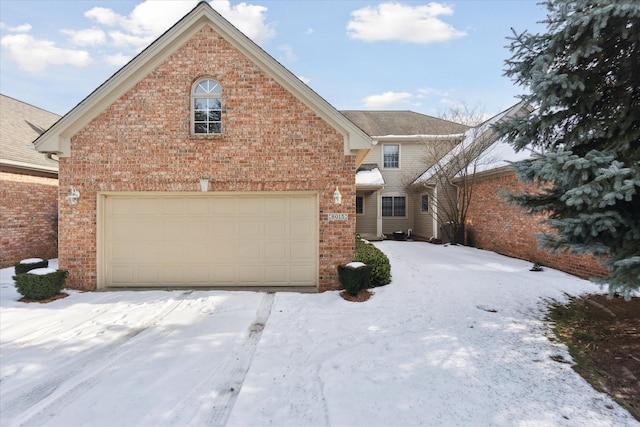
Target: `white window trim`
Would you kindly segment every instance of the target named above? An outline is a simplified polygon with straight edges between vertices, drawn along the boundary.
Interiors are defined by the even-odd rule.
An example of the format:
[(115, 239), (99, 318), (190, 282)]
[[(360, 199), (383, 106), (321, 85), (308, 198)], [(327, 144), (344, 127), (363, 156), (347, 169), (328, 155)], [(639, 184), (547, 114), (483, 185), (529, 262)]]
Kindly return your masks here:
[(362, 195), (356, 195), (356, 198), (360, 197), (361, 199), (362, 197), (362, 213), (356, 213), (357, 216), (364, 216), (366, 211), (365, 208), (365, 197)]
[[(392, 170), (401, 170), (402, 162), (401, 163), (402, 156), (401, 154), (402, 150), (402, 145), (399, 143), (385, 143), (387, 144), (382, 144), (381, 151), (381, 164), (383, 169)], [(398, 167), (385, 167), (384, 154), (384, 147), (388, 145), (389, 146), (397, 146), (398, 148)]]
[(195, 92), (195, 88), (202, 82), (207, 80), (211, 80), (216, 82), (219, 86), (221, 91), (220, 98), (221, 108), (222, 106), (222, 86), (218, 80), (212, 77), (208, 76), (203, 76), (194, 81), (190, 89), (190, 132), (191, 136), (208, 137), (213, 137), (217, 136), (222, 135), (223, 131), (222, 126), (223, 111), (221, 109), (220, 126), (220, 133), (195, 133), (195, 115), (194, 98), (216, 98), (213, 96), (196, 96)]
[[(429, 215), (431, 214), (432, 206), (431, 208), (432, 199), (431, 195), (428, 193), (424, 193), (420, 194), (420, 201), (419, 199), (420, 207), (420, 213), (423, 215)], [(427, 196), (429, 198), (428, 203), (428, 209), (427, 211), (423, 211), (422, 208), (422, 200), (423, 196)]]
[[(402, 219), (407, 219), (409, 216), (409, 199), (406, 194), (396, 193), (382, 193), (380, 201), (380, 214), (381, 218), (385, 220)], [(382, 198), (385, 197), (394, 197), (392, 198), (403, 197), (405, 200), (405, 216), (382, 216)]]

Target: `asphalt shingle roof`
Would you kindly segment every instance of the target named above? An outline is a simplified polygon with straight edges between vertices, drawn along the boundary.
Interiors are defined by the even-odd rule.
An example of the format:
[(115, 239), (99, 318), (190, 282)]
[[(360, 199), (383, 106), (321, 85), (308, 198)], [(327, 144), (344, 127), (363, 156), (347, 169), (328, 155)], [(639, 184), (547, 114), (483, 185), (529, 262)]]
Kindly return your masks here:
[(462, 133), (469, 128), (464, 125), (407, 110), (397, 111), (344, 110), (340, 112), (364, 131), (371, 136), (408, 135), (445, 135)]
[(57, 169), (57, 162), (45, 158), (44, 154), (38, 152), (31, 147), (34, 140), (61, 117), (58, 115), (17, 100), (13, 98), (0, 94), (0, 159), (37, 166), (53, 167)]

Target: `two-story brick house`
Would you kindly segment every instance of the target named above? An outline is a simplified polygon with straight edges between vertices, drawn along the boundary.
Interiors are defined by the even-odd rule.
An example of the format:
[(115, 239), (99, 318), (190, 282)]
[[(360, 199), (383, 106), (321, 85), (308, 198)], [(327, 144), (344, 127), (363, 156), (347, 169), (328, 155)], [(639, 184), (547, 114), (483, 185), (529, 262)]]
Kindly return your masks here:
[(205, 3), (201, 3), (63, 117), (35, 142), (38, 151), (59, 156), (59, 264), (69, 271), (68, 286), (87, 290), (129, 287), (282, 287), (290, 289), (326, 290), (339, 288), (336, 266), (353, 260), (355, 253), (355, 176), (358, 162), (374, 144), (370, 137)]

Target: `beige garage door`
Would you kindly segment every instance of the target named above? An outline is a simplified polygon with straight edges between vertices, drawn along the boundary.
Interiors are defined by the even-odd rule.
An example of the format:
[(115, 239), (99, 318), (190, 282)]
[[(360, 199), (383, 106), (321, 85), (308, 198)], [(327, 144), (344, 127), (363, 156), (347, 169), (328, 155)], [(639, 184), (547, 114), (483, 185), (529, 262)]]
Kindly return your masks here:
[(189, 195), (165, 194), (102, 195), (101, 221), (104, 268), (100, 269), (104, 275), (103, 283), (106, 287), (225, 286), (316, 286), (318, 270), (318, 219), (317, 198), (316, 194), (285, 194), (227, 193), (221, 194), (198, 193)]

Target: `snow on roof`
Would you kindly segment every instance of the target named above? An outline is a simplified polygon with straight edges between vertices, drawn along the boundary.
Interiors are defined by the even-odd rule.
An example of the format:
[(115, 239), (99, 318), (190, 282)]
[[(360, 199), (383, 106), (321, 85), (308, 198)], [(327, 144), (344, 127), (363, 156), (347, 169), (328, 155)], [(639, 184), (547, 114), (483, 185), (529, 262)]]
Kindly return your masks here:
[(361, 170), (356, 173), (356, 186), (381, 186), (386, 184), (379, 169), (377, 168), (373, 168), (369, 170)]
[(509, 162), (515, 162), (530, 159), (532, 159), (533, 151), (529, 146), (517, 153), (512, 146), (506, 139), (502, 138), (490, 146), (483, 154), (486, 160), (485, 162), (482, 161), (477, 163), (475, 170), (476, 173), (487, 171), (503, 167), (509, 165)]
[[(455, 158), (463, 153), (470, 147), (478, 143), (484, 143), (486, 136), (491, 134), (492, 126), (508, 115), (516, 114), (525, 104), (519, 103), (512, 107), (498, 114), (475, 127), (471, 128), (464, 132), (464, 139), (434, 165), (428, 169), (419, 177), (414, 182), (413, 184), (424, 183), (430, 180), (443, 166), (447, 165)], [(480, 156), (487, 158), (495, 159), (495, 161), (488, 161), (485, 166), (482, 165), (483, 161), (481, 159), (476, 165), (476, 172), (484, 171), (493, 169), (507, 165), (509, 161), (516, 161), (525, 159), (531, 157), (531, 150), (523, 150), (519, 153), (515, 153), (513, 149), (505, 140), (501, 139), (493, 143), (488, 149), (484, 150)]]

